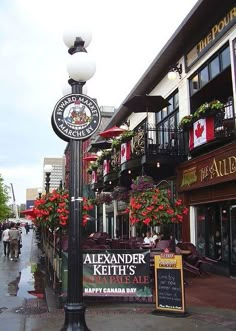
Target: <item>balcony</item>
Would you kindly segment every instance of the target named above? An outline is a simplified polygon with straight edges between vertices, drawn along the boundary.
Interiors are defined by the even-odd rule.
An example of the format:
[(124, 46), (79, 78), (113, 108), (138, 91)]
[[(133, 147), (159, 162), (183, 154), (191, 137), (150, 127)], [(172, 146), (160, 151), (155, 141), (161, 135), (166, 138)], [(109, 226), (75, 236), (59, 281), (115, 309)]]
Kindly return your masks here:
[[(203, 153), (205, 153), (217, 148), (221, 147), (235, 140), (236, 134), (236, 121), (234, 109), (233, 104), (233, 100), (231, 99), (223, 106), (222, 110), (213, 115), (208, 116), (208, 118), (211, 118), (213, 122), (213, 132), (210, 140), (190, 150), (190, 155), (195, 157)], [(189, 135), (190, 131), (188, 130), (187, 134)]]

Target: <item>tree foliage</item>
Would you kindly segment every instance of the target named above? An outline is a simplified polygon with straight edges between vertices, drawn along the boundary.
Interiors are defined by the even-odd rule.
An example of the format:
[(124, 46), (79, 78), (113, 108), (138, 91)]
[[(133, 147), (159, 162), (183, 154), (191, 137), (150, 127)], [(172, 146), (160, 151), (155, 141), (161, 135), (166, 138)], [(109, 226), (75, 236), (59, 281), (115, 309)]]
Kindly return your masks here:
[(4, 183), (4, 181), (0, 173), (0, 220), (2, 220), (9, 217), (9, 216), (11, 212), (10, 207), (9, 209), (8, 202), (10, 197), (9, 196), (7, 187)]

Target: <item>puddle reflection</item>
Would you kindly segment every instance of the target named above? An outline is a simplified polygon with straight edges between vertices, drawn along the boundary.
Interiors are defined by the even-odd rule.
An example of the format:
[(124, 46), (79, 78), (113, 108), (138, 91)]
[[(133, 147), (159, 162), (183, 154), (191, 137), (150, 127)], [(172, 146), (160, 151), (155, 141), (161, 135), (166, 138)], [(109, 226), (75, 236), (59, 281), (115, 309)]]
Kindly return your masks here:
[(44, 296), (44, 274), (40, 269), (40, 267), (36, 264), (32, 264), (32, 265), (25, 268), (20, 272), (18, 277), (14, 280), (8, 283), (8, 294), (11, 296), (16, 296), (26, 298), (35, 298), (33, 297), (43, 298)]
[(17, 296), (17, 293), (19, 289), (18, 283), (19, 284), (21, 276), (21, 272), (19, 272), (19, 276), (17, 277), (16, 278), (16, 279), (8, 283), (8, 294), (11, 296)]

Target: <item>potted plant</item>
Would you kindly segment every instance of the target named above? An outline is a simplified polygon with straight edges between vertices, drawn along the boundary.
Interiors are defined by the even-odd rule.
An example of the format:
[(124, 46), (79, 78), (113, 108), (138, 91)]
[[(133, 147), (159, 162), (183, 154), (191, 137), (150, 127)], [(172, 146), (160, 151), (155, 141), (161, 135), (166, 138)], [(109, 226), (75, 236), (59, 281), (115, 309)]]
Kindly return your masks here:
[(191, 114), (184, 116), (179, 123), (179, 128), (186, 129), (190, 128), (191, 127), (193, 123), (194, 118), (195, 117)]
[(121, 143), (121, 139), (117, 138), (115, 139), (113, 139), (111, 145), (112, 149), (114, 149), (118, 150), (120, 148), (122, 141)]
[(91, 163), (87, 170), (87, 173), (92, 174), (93, 171), (98, 169), (99, 165), (97, 161), (93, 162), (91, 162)]
[(105, 159), (109, 159), (111, 157), (112, 151), (111, 149), (106, 149), (108, 150), (103, 150), (101, 155), (98, 157), (97, 162), (99, 164), (103, 164), (103, 162)]
[(213, 116), (219, 113), (220, 112), (224, 113), (224, 104), (218, 100), (214, 100), (210, 102), (206, 102), (199, 106), (197, 110), (194, 113), (194, 117), (199, 118), (204, 118), (208, 116)]
[(134, 136), (134, 131), (130, 130), (129, 130), (125, 131), (125, 132), (121, 134), (119, 139), (121, 140), (121, 143), (123, 143), (131, 140)]

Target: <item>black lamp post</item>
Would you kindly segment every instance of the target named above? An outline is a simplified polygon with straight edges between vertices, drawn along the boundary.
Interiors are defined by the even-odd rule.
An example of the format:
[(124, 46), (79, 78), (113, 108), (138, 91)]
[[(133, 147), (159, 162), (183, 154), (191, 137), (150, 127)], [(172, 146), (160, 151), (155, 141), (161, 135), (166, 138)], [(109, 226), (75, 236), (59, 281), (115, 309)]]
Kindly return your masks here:
[(47, 195), (49, 193), (50, 185), (50, 177), (52, 170), (52, 165), (47, 164), (47, 165), (44, 166), (44, 171), (46, 175), (45, 178), (45, 189)]
[[(65, 313), (65, 320), (64, 325), (61, 331), (89, 331), (85, 319), (85, 312), (86, 308), (83, 302), (83, 257), (81, 245), (82, 204), (83, 200), (83, 178), (82, 149), (83, 139), (77, 140), (72, 138), (69, 140), (70, 156), (70, 175), (69, 198), (69, 228), (68, 251), (68, 277), (67, 302), (64, 307)], [(95, 65), (88, 56), (85, 48), (89, 42), (90, 37), (89, 35), (86, 42), (86, 35), (82, 35), (77, 32), (72, 31), (64, 35), (64, 42), (69, 48), (68, 52), (72, 55), (67, 68), (70, 78), (69, 82), (72, 90), (72, 96), (81, 95), (83, 86), (87, 80), (91, 78), (95, 72)]]
[(38, 191), (37, 189), (39, 199), (41, 199), (42, 194), (43, 190), (42, 188), (38, 188)]

